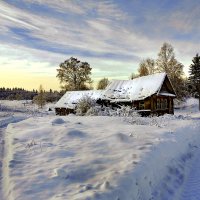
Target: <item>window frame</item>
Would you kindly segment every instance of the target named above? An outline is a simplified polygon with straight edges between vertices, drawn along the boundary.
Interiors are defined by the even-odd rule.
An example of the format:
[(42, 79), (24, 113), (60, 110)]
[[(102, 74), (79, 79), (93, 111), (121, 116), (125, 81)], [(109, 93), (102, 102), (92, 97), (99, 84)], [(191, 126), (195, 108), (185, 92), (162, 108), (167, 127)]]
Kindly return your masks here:
[(145, 109), (145, 102), (143, 101), (139, 101), (139, 110), (141, 110)]

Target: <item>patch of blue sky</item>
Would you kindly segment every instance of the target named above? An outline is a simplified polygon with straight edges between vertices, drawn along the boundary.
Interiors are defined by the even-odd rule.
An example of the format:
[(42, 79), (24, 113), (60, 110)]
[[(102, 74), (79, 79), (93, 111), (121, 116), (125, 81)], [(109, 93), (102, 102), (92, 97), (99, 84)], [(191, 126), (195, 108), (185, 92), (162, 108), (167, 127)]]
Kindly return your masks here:
[(0, 35), (0, 43), (3, 44), (7, 44), (5, 45), (10, 44), (17, 44), (17, 42), (21, 41), (21, 38), (18, 38), (17, 35), (13, 35), (13, 33), (11, 32), (2, 32)]
[[(142, 33), (146, 35), (148, 37), (157, 37), (157, 30), (160, 29), (165, 30), (166, 26), (162, 26), (165, 22), (161, 20), (163, 18), (171, 12), (171, 8), (173, 7), (168, 5), (168, 1), (162, 1), (162, 2), (157, 0), (153, 1), (139, 0), (141, 1), (126, 1), (126, 3), (123, 2), (125, 1), (119, 0), (118, 3), (121, 9), (127, 14), (128, 18), (126, 21), (127, 25), (128, 27), (129, 25), (129, 29), (133, 29), (134, 32)], [(175, 4), (174, 2), (173, 5)], [(177, 6), (172, 6), (175, 7)]]
[(17, 36), (17, 37), (21, 39), (22, 42), (24, 42), (24, 44), (29, 44), (29, 46), (33, 46), (38, 44), (42, 42), (43, 40), (31, 36), (31, 31), (28, 30), (23, 28), (9, 27), (10, 32)]
[(29, 11), (37, 13), (45, 13), (50, 11), (48, 7), (48, 6), (40, 4), (37, 4), (33, 2), (27, 2), (23, 0), (7, 0), (7, 4), (8, 2), (9, 4), (21, 9), (25, 11)]
[(151, 23), (158, 21), (162, 16), (166, 16), (170, 15), (173, 11), (177, 10), (181, 7), (180, 6), (184, 4), (183, 1), (177, 0), (178, 1), (164, 0), (160, 1), (160, 0), (149, 1), (145, 0), (135, 0), (131, 1), (117, 0), (118, 4), (121, 9), (128, 14), (130, 20), (137, 26), (144, 24), (146, 25), (150, 22)]
[(180, 33), (176, 33), (171, 37), (174, 39), (178, 41), (194, 41), (195, 39), (194, 35), (192, 34), (186, 34), (182, 33), (178, 32)]
[(152, 12), (152, 13), (156, 11), (156, 12), (160, 12), (160, 14), (162, 14), (161, 12), (167, 13), (172, 11), (173, 10), (178, 8), (183, 2), (182, 0), (170, 1), (172, 0), (161, 0), (163, 1), (157, 0), (152, 1), (142, 0), (137, 0), (135, 1), (130, 1), (130, 7), (138, 10), (138, 12), (142, 12), (142, 13), (140, 14), (144, 14), (143, 12), (147, 12), (145, 11)]
[[(12, 34), (17, 36), (15, 37), (19, 39), (17, 39), (12, 41), (12, 43), (18, 44), (26, 47), (39, 50), (43, 50), (56, 53), (67, 53), (68, 51), (63, 51), (59, 44), (59, 47), (55, 47), (55, 44), (51, 46), (52, 45), (43, 40), (35, 37), (31, 36), (31, 32), (28, 30), (22, 28), (18, 28), (10, 27), (10, 32), (14, 33)], [(9, 41), (8, 39), (5, 40)]]

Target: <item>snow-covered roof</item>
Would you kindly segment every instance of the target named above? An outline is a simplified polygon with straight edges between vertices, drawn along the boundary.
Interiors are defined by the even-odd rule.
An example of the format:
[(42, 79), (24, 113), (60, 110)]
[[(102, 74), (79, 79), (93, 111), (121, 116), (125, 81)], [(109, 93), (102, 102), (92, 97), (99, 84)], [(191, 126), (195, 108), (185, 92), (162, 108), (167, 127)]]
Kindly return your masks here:
[[(128, 100), (132, 101), (137, 100), (142, 100), (154, 94), (159, 93), (160, 90), (166, 77), (166, 73), (158, 73), (156, 74), (150, 75), (137, 78), (136, 78), (132, 80), (114, 80), (110, 83), (102, 94), (102, 98), (105, 99), (111, 100), (115, 99), (115, 101), (121, 101)], [(168, 93), (168, 97), (169, 96), (173, 95), (170, 93)]]
[(168, 96), (175, 97), (177, 95), (167, 92), (159, 92), (159, 95), (164, 96)]
[(79, 100), (84, 97), (87, 96), (95, 100), (99, 99), (101, 94), (102, 94), (102, 90), (86, 90), (84, 91), (67, 91), (56, 104), (55, 107), (56, 108), (67, 108), (74, 109)]

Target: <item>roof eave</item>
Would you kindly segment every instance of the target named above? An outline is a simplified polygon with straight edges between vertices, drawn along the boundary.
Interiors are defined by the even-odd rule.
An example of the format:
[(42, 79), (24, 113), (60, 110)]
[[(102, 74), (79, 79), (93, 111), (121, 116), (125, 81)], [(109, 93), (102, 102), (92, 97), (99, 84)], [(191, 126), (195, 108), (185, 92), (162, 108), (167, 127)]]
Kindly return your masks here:
[(162, 83), (159, 88), (156, 94), (158, 97), (159, 94), (163, 84), (166, 78), (167, 77), (170, 83), (174, 93), (175, 97), (177, 97), (177, 95), (171, 82), (166, 73), (165, 74), (165, 75), (162, 81)]

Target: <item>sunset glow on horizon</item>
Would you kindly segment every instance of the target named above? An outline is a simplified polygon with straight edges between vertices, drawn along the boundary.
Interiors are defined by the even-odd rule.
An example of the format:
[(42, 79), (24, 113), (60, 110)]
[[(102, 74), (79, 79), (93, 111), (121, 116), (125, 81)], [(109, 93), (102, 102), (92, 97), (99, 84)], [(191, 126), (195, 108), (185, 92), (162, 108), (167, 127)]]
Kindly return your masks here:
[(39, 76), (28, 74), (23, 73), (25, 74), (16, 73), (12, 75), (11, 74), (13, 73), (2, 73), (1, 71), (0, 86), (0, 87), (13, 88), (13, 87), (22, 88), (32, 91), (34, 88), (34, 90), (39, 88), (40, 85), (42, 85), (45, 90), (49, 90), (50, 89), (59, 91), (60, 89), (59, 81), (54, 77), (44, 76)]

